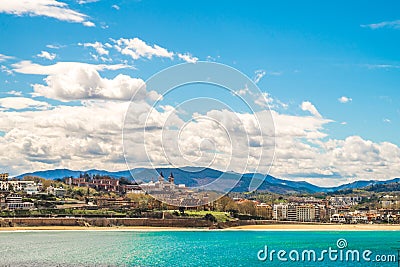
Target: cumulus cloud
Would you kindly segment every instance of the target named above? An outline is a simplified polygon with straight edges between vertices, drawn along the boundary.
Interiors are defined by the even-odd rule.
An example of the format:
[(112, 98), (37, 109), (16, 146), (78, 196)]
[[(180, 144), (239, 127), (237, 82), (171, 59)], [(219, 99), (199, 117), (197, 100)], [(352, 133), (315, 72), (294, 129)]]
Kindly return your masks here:
[(30, 61), (22, 61), (12, 65), (15, 72), (26, 74), (48, 75), (61, 73), (69, 70), (70, 69), (79, 68), (83, 68), (92, 69), (100, 71), (105, 70), (117, 70), (125, 68), (129, 68), (130, 66), (122, 64), (114, 64), (110, 65), (102, 64), (92, 64), (76, 62), (58, 62), (52, 65), (42, 65), (34, 63)]
[(41, 51), (41, 53), (36, 55), (39, 57), (44, 58), (45, 58), (49, 60), (54, 60), (56, 58), (56, 54), (54, 53), (50, 53), (46, 51)]
[(135, 95), (137, 100), (156, 99), (160, 96), (153, 91), (147, 93), (145, 84), (142, 79), (136, 78), (121, 74), (112, 79), (105, 78), (101, 77), (99, 71), (106, 70), (115, 70), (128, 67), (124, 65), (97, 65), (73, 62), (59, 62), (53, 65), (45, 66), (24, 61), (13, 65), (16, 72), (28, 74), (35, 74), (48, 75), (44, 80), (45, 84), (33, 84), (34, 95), (64, 101), (95, 99), (119, 100), (128, 101)]
[[(121, 138), (125, 115), (127, 120), (125, 131), (128, 137), (128, 158), (133, 160), (139, 166), (147, 161), (147, 151), (156, 166), (171, 163), (184, 167), (189, 162), (195, 162), (200, 166), (209, 166), (222, 170), (230, 166), (235, 171), (251, 170), (256, 167), (260, 153), (270, 154), (275, 150), (275, 159), (271, 171), (272, 175), (283, 178), (304, 180), (321, 185), (334, 185), (359, 179), (388, 179), (396, 176), (400, 167), (400, 149), (397, 145), (387, 142), (376, 143), (358, 136), (350, 136), (344, 139), (329, 139), (325, 129), (331, 120), (316, 116), (301, 116), (284, 114), (271, 110), (275, 125), (275, 134), (260, 138), (258, 125), (253, 115), (225, 110), (211, 110), (203, 114), (193, 114), (191, 122), (187, 123), (179, 117), (179, 113), (172, 106), (165, 106), (160, 110), (153, 109), (148, 102), (137, 102), (128, 110), (129, 101), (83, 101), (81, 106), (58, 106), (43, 110), (37, 109), (18, 112), (7, 110), (0, 111), (0, 131), (5, 132), (4, 136), (0, 136), (0, 149), (7, 151), (7, 155), (0, 154), (0, 167), (11, 166), (10, 172), (17, 174), (26, 171), (63, 167), (74, 169), (88, 169), (97, 166), (110, 170), (126, 169)], [(3, 100), (2, 106), (10, 108), (23, 108), (34, 103), (24, 103), (23, 97), (18, 100)], [(269, 162), (265, 162), (259, 171), (267, 171)], [(266, 133), (272, 125), (268, 124), (261, 130)], [(261, 111), (257, 114), (265, 113), (269, 111)], [(143, 145), (143, 140), (146, 144), (146, 151)], [(243, 170), (244, 163), (248, 164)], [(275, 135), (275, 147), (273, 140)]]
[[(200, 59), (189, 53), (184, 53), (174, 52), (160, 46), (156, 44), (150, 45), (144, 41), (136, 37), (134, 38), (121, 38), (117, 40), (110, 39), (113, 45), (107, 43), (103, 45), (102, 43), (96, 42), (96, 47), (102, 47), (113, 48), (123, 55), (129, 56), (131, 58), (135, 60), (142, 58), (152, 59), (154, 57), (164, 58), (168, 58), (172, 60), (175, 58), (177, 58), (189, 63), (195, 63)], [(101, 55), (100, 51), (96, 51), (100, 54)], [(93, 45), (90, 46), (94, 47)]]
[(26, 15), (33, 16), (44, 16), (54, 18), (59, 20), (64, 21), (83, 24), (84, 26), (91, 27), (96, 25), (92, 22), (88, 21), (88, 16), (82, 13), (70, 9), (66, 3), (61, 2), (54, 0), (37, 0), (33, 1), (17, 0), (4, 0), (0, 2), (0, 12), (20, 16)]
[(79, 44), (82, 45), (85, 47), (90, 47), (94, 48), (99, 55), (108, 55), (109, 53), (109, 51), (105, 49), (103, 44), (99, 42), (95, 42), (93, 43), (89, 43)]
[(274, 99), (267, 93), (266, 92), (262, 92), (255, 100), (255, 104), (263, 108), (268, 108), (274, 101)]
[(199, 60), (198, 59), (197, 57), (194, 57), (188, 53), (184, 54), (178, 53), (177, 55), (179, 56), (177, 57), (189, 63), (195, 63)]
[(0, 98), (0, 108), (7, 109), (15, 109), (17, 110), (29, 108), (44, 109), (45, 109), (51, 106), (47, 102), (37, 101), (29, 98), (19, 97), (8, 97), (4, 98)]
[(121, 141), (121, 135), (122, 123), (127, 106), (127, 102), (91, 103), (87, 102), (82, 106), (69, 107), (65, 106), (60, 106), (50, 110), (14, 112), (0, 112), (0, 130), (6, 134), (0, 138), (0, 148), (9, 151), (0, 155), (0, 167), (10, 167), (12, 172), (17, 173), (25, 171), (52, 168), (58, 166), (63, 166), (74, 169), (87, 168), (97, 165), (112, 170), (124, 168)]
[(347, 96), (343, 96), (339, 98), (338, 97), (338, 101), (341, 103), (348, 103), (352, 101), (352, 98), (346, 97)]
[(155, 57), (170, 58), (172, 60), (174, 53), (169, 51), (168, 50), (157, 45), (151, 45), (153, 46), (147, 44), (143, 41), (138, 38), (129, 39), (121, 38), (117, 40), (112, 40), (115, 44), (114, 46), (121, 54), (130, 56), (133, 59), (138, 59), (142, 57), (150, 59), (154, 56)]
[(313, 116), (321, 118), (322, 117), (321, 115), (316, 108), (312, 103), (308, 101), (303, 101), (301, 105), (301, 109), (304, 111), (306, 111), (310, 112)]

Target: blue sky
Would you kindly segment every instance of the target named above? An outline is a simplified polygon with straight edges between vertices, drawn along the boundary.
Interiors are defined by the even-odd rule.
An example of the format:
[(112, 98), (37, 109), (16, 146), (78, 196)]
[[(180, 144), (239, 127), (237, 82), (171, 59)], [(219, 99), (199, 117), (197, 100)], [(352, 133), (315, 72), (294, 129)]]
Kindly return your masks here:
[[(253, 79), (261, 72), (257, 86), (277, 103), (275, 110), (283, 115), (304, 117), (310, 115), (309, 109), (301, 108), (303, 102), (310, 102), (324, 119), (332, 121), (317, 130), (327, 134), (320, 140), (345, 140), (353, 135), (378, 145), (385, 141), (400, 147), (399, 127), (400, 79), (400, 17), (398, 13), (400, 6), (399, 1), (350, 1), (337, 1), (316, 3), (312, 1), (263, 1), (245, 2), (233, 1), (81, 1), (53, 1), (70, 16), (62, 17), (57, 9), (51, 14), (42, 15), (45, 7), (39, 2), (31, 7), (11, 6), (7, 1), (0, 5), (0, 33), (3, 37), (0, 45), (1, 63), (0, 98), (12, 97), (11, 91), (22, 92), (20, 96), (47, 103), (53, 108), (60, 106), (81, 106), (83, 99), (61, 100), (56, 97), (40, 94), (33, 97), (34, 84), (45, 84), (43, 79), (52, 74), (25, 74), (18, 71), (17, 65), (24, 61), (41, 65), (52, 65), (58, 62), (78, 62), (109, 65), (124, 64), (131, 67), (99, 71), (102, 77), (110, 79), (122, 73), (145, 81), (155, 73), (165, 68), (186, 61), (179, 58), (178, 54), (185, 54), (200, 61), (214, 61), (232, 66)], [(83, 45), (96, 43), (115, 45), (112, 40), (121, 40), (137, 38), (150, 46), (156, 45), (174, 54), (173, 58), (157, 55), (134, 58), (107, 46), (108, 55), (99, 53), (92, 47)], [(38, 107), (30, 106), (26, 109), (8, 109), (3, 106), (3, 113), (31, 111)], [(10, 126), (0, 129), (0, 137), (10, 131)], [(25, 162), (14, 171), (27, 169)], [(47, 58), (38, 56), (43, 51), (48, 52)], [(361, 175), (351, 174), (353, 180)], [(387, 179), (395, 174), (389, 173)], [(51, 165), (39, 165), (45, 168)]]

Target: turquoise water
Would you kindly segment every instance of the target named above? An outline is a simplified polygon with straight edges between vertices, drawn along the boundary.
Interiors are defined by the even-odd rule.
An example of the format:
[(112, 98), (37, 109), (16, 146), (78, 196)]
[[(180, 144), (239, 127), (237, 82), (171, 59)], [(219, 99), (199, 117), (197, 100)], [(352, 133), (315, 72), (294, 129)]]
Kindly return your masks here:
[[(394, 231), (340, 231), (336, 232), (320, 231), (180, 231), (151, 231), (147, 232), (131, 231), (34, 231), (32, 232), (0, 232), (0, 240), (1, 244), (0, 261), (0, 266), (339, 266), (398, 266), (396, 247), (400, 247), (400, 232)], [(345, 239), (346, 247), (342, 249), (344, 256), (347, 250), (371, 251), (369, 263), (360, 258), (360, 262), (340, 260), (330, 261), (326, 254), (323, 262), (314, 262), (307, 259), (294, 262), (289, 259), (285, 262), (279, 261), (275, 256), (271, 262), (269, 258), (261, 262), (257, 257), (258, 252), (268, 246), (268, 253), (272, 250), (286, 250), (286, 259), (291, 251), (315, 250), (318, 257), (321, 251), (330, 247), (339, 251), (337, 244), (337, 239)], [(392, 255), (396, 256), (395, 262), (373, 262), (376, 255), (383, 256)], [(296, 259), (295, 252), (292, 258)]]

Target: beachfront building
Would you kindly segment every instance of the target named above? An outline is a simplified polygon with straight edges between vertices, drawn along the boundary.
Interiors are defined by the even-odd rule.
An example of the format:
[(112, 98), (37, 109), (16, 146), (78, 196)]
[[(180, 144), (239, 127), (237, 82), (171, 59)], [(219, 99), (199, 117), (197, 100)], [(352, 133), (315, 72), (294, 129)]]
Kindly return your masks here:
[(330, 221), (334, 223), (344, 223), (346, 222), (346, 218), (344, 214), (334, 214), (330, 217)]
[(256, 206), (256, 215), (262, 217), (266, 219), (272, 219), (273, 217), (273, 210), (271, 206), (265, 203), (261, 203)]
[(272, 210), (272, 216), (274, 220), (289, 221), (307, 222), (322, 221), (326, 220), (327, 215), (326, 210), (324, 205), (317, 204), (303, 203), (290, 203), (286, 204), (280, 203), (282, 204), (277, 204), (273, 205)]
[(304, 205), (302, 205), (296, 206), (296, 220), (302, 222), (309, 222), (316, 221), (316, 209), (314, 205), (306, 204)]
[(273, 219), (276, 220), (287, 220), (287, 213), (288, 205), (286, 204), (284, 204), (280, 203), (282, 204), (277, 204), (273, 205)]
[(34, 207), (34, 203), (30, 202), (23, 202), (21, 196), (13, 194), (11, 194), (7, 196), (5, 200), (5, 204), (4, 208), (11, 210), (26, 210), (33, 209)]

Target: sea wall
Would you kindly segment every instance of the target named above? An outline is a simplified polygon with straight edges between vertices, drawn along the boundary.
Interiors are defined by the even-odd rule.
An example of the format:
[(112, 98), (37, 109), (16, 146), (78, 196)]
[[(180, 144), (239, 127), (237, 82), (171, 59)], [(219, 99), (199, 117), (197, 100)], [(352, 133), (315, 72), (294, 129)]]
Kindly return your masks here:
[(203, 219), (190, 218), (180, 219), (163, 219), (141, 218), (5, 218), (0, 220), (0, 227), (27, 226), (88, 226), (86, 227), (94, 226), (99, 227), (122, 226), (142, 226), (165, 227), (211, 227), (214, 223)]
[[(247, 225), (260, 225), (283, 224), (299, 224), (299, 222), (266, 220), (240, 220), (225, 222), (214, 223), (205, 219), (195, 218), (176, 218), (172, 219), (142, 218), (0, 218), (0, 227), (29, 226), (72, 226), (101, 227), (124, 226), (139, 226), (162, 227), (207, 228), (219, 229)], [(301, 223), (304, 224), (317, 224), (315, 223)]]

